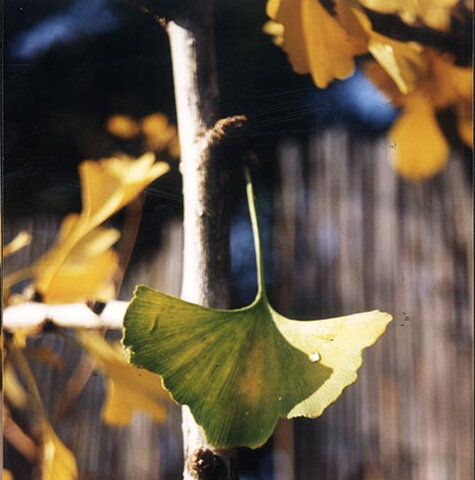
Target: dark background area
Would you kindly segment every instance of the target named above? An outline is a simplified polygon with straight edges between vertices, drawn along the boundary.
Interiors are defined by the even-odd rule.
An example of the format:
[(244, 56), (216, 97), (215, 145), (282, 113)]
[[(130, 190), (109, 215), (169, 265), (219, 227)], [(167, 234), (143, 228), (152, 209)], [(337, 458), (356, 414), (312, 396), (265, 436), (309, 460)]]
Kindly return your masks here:
[[(44, 213), (61, 215), (80, 206), (76, 167), (82, 159), (106, 157), (117, 151), (133, 151), (133, 146), (119, 141), (105, 131), (105, 121), (111, 114), (124, 113), (139, 118), (159, 110), (174, 119), (174, 99), (167, 39), (162, 27), (133, 1), (72, 0), (16, 0), (5, 4), (4, 20), (5, 34), (5, 165), (5, 216)], [(354, 100), (349, 90), (361, 90), (362, 75), (356, 77), (357, 88), (347, 87), (347, 82), (338, 82), (326, 92), (316, 90), (308, 76), (300, 76), (293, 73), (285, 55), (261, 30), (266, 20), (264, 2), (252, 0), (217, 1), (216, 42), (223, 116), (245, 113), (250, 122), (238, 133), (248, 148), (258, 153), (268, 172), (272, 170), (276, 136), (285, 135), (304, 136), (318, 128), (336, 123), (344, 123), (367, 134), (387, 126), (394, 114), (389, 106), (374, 105), (374, 99)], [(175, 174), (172, 180), (160, 180), (160, 188), (165, 193), (154, 196), (165, 209), (180, 209), (175, 201), (166, 200), (167, 191), (179, 195), (180, 188)]]

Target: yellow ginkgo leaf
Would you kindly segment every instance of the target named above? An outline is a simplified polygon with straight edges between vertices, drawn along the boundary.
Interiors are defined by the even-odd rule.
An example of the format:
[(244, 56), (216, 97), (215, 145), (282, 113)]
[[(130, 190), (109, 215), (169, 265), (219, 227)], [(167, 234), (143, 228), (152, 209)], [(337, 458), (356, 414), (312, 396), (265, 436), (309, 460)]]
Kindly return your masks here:
[(422, 47), (418, 44), (414, 42), (402, 42), (391, 39), (374, 31), (370, 21), (366, 14), (357, 9), (353, 9), (353, 15), (358, 19), (359, 23), (368, 36), (368, 49), (371, 54), (397, 85), (401, 93), (405, 94), (414, 91), (421, 76), (427, 68), (427, 62), (424, 56), (421, 55), (422, 51)]
[(354, 70), (354, 57), (367, 51), (366, 40), (349, 34), (341, 25), (338, 20), (330, 15), (318, 1), (310, 0), (273, 0), (267, 4), (267, 11), (270, 17), (284, 26), (284, 33), (283, 48), (287, 53), (294, 70), (298, 73), (310, 73), (317, 87), (324, 88), (335, 79), (342, 79), (351, 75)]
[(263, 32), (271, 36), (274, 44), (280, 47), (283, 45), (284, 38), (283, 33), (284, 35), (284, 29), (283, 25), (279, 23), (272, 20), (270, 20), (264, 24), (263, 28)]
[(116, 114), (112, 116), (107, 119), (106, 126), (107, 131), (112, 134), (120, 138), (126, 139), (130, 139), (136, 136), (140, 133), (140, 126), (138, 122), (133, 118), (127, 115)]
[(78, 475), (77, 464), (73, 454), (62, 442), (58, 437), (49, 423), (44, 420), (43, 425), (42, 463), (42, 480), (78, 480)]
[(89, 299), (109, 300), (113, 295), (112, 280), (118, 265), (118, 258), (116, 253), (109, 248), (118, 240), (120, 233), (114, 229), (98, 227), (86, 234), (70, 247), (72, 235), (75, 230), (73, 224), (78, 221), (77, 215), (69, 215), (63, 222), (59, 235), (59, 242), (35, 265), (36, 288), (42, 295), (45, 303), (62, 303), (83, 301)]
[(287, 54), (294, 70), (298, 73), (302, 74), (309, 73), (309, 67), (307, 59), (307, 50), (305, 37), (301, 23), (302, 13), (302, 0), (269, 0), (266, 7), (268, 16), (277, 22), (283, 25), (284, 33), (282, 47)]
[(462, 140), (468, 147), (473, 148), (473, 128), (472, 107), (471, 102), (465, 102), (457, 106), (458, 131), (460, 136)]
[(156, 422), (162, 422), (166, 416), (165, 404), (169, 397), (162, 386), (161, 377), (146, 370), (137, 368), (128, 363), (129, 353), (118, 345), (116, 349), (96, 333), (84, 331), (77, 332), (77, 338), (82, 347), (93, 357), (98, 367), (106, 375), (106, 399), (102, 411), (102, 417), (105, 422), (112, 425), (122, 426), (128, 424), (136, 411), (142, 411), (148, 413)]
[(172, 156), (176, 156), (178, 141), (178, 136), (176, 127), (170, 124), (166, 115), (159, 113), (154, 113), (143, 118), (141, 125), (142, 131), (146, 140), (147, 148), (153, 151), (162, 151), (168, 149)]
[(401, 114), (391, 129), (390, 137), (394, 150), (394, 166), (401, 175), (413, 180), (424, 180), (439, 172), (446, 165), (449, 148), (448, 144), (437, 122), (436, 110), (455, 106), (458, 117), (458, 127), (461, 138), (468, 146), (472, 146), (472, 99), (473, 83), (471, 69), (456, 66), (448, 57), (439, 54), (430, 49), (424, 49), (421, 56), (426, 64), (426, 69), (421, 67), (414, 91), (406, 95), (402, 94), (388, 74), (381, 66), (374, 63), (367, 64), (365, 68), (366, 73), (373, 83), (387, 95), (395, 105), (402, 108)]
[(310, 72), (314, 81), (318, 87), (325, 88), (333, 79), (345, 79), (354, 72), (354, 57), (367, 51), (366, 42), (362, 42), (359, 38), (351, 36), (345, 31), (335, 18), (328, 13), (318, 1), (310, 0), (302, 0), (302, 23), (306, 38), (307, 52)]
[(383, 36), (373, 33), (369, 42), (368, 47), (369, 51), (378, 62), (382, 66), (395, 82), (401, 93), (406, 94), (412, 92), (416, 87), (419, 77), (419, 72), (424, 66), (424, 62), (421, 62), (421, 49), (416, 43), (407, 43), (390, 40)]
[(153, 153), (147, 153), (135, 160), (129, 157), (115, 157), (97, 161), (85, 161), (80, 166), (80, 173), (82, 192), (82, 211), (80, 217), (81, 223), (86, 223), (89, 230), (100, 224), (127, 204), (141, 192), (146, 186), (169, 170), (169, 166), (164, 162), (154, 163), (155, 157)]
[(446, 164), (449, 150), (447, 142), (437, 122), (434, 109), (429, 99), (422, 94), (417, 93), (408, 96), (404, 109), (390, 131), (390, 139), (394, 154), (393, 160), (395, 168), (402, 176), (415, 181), (425, 180), (442, 170)]
[(103, 222), (131, 201), (149, 184), (169, 169), (168, 165), (163, 162), (154, 163), (154, 154), (148, 153), (137, 159), (126, 157), (104, 159), (100, 161), (85, 161), (79, 166), (82, 194), (82, 211), (78, 214), (69, 215), (63, 222), (56, 245), (37, 262), (35, 270), (37, 292), (42, 294), (47, 302), (70, 302), (91, 299), (108, 300), (114, 293), (110, 280), (117, 267), (118, 261), (117, 256), (113, 251), (108, 249), (118, 238), (118, 233), (111, 229), (96, 228)]
[(421, 89), (425, 89), (430, 96), (434, 105), (439, 108), (444, 108), (461, 102), (465, 102), (471, 105), (473, 92), (473, 71), (471, 67), (462, 67), (455, 65), (453, 59), (430, 49), (425, 49), (425, 55), (429, 62), (430, 68), (427, 74), (421, 83)]
[(3, 247), (2, 253), (4, 258), (12, 254), (30, 244), (31, 240), (31, 235), (25, 231), (21, 231), (10, 243)]
[(3, 469), (2, 475), (2, 479), (5, 480), (14, 480), (14, 478), (12, 474), (9, 470), (5, 469)]
[(365, 0), (360, 0), (361, 4), (370, 9), (385, 14), (397, 14), (406, 23), (411, 25), (421, 23), (428, 27), (441, 30), (446, 30), (450, 25), (450, 17), (452, 8), (458, 3), (458, 0)]
[(27, 345), (27, 340), (30, 336), (37, 335), (40, 329), (36, 325), (35, 327), (25, 328), (15, 328), (12, 334), (19, 349), (24, 349)]
[(3, 373), (3, 383), (4, 393), (7, 400), (15, 407), (20, 409), (25, 407), (28, 401), (28, 395), (27, 393), (21, 384), (13, 368), (10, 363), (5, 363)]

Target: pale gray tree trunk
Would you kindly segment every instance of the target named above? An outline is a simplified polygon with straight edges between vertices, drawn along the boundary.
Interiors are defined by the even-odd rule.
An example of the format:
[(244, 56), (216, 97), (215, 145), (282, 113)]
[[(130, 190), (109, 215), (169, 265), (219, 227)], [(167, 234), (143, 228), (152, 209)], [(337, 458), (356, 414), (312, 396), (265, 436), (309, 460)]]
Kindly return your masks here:
[[(184, 270), (181, 296), (184, 300), (212, 307), (228, 308), (229, 296), (228, 269), (229, 227), (227, 175), (223, 159), (219, 159), (219, 149), (213, 145), (212, 132), (218, 117), (218, 90), (216, 76), (213, 27), (214, 15), (214, 2), (210, 0), (202, 0), (198, 2), (186, 1), (179, 5), (179, 10), (167, 24), (172, 56), (175, 95), (181, 152), (181, 171), (183, 179), (184, 213)], [(184, 478), (237, 478), (233, 451), (216, 451), (207, 441), (203, 431), (195, 422), (187, 406), (182, 408), (185, 463)]]

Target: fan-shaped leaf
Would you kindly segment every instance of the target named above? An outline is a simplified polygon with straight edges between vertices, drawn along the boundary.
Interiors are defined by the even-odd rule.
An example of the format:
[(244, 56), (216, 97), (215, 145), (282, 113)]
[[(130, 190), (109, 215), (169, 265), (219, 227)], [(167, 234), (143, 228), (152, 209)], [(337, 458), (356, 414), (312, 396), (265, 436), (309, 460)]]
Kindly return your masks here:
[(102, 417), (105, 422), (112, 425), (121, 426), (128, 424), (136, 411), (143, 411), (147, 413), (157, 422), (162, 422), (166, 416), (165, 404), (169, 396), (163, 389), (160, 377), (149, 371), (137, 368), (128, 363), (128, 352), (119, 346), (115, 348), (97, 334), (93, 332), (81, 331), (77, 335), (78, 340), (82, 347), (90, 354), (106, 377), (106, 397), (102, 412)]
[(418, 181), (430, 178), (445, 167), (449, 150), (448, 144), (438, 124), (433, 106), (428, 98), (421, 94), (412, 94), (407, 98), (404, 110), (398, 118), (390, 131), (390, 140), (393, 147), (395, 168), (400, 174), (409, 179)]
[(365, 40), (351, 35), (342, 27), (338, 20), (329, 14), (317, 0), (271, 0), (267, 6), (267, 11), (270, 17), (284, 26), (284, 38), (282, 46), (289, 56), (289, 60), (297, 73), (310, 73), (317, 87), (324, 88), (334, 79), (342, 79), (351, 75), (354, 69), (354, 56), (364, 53), (367, 49)]
[(259, 290), (255, 301), (242, 309), (224, 310), (206, 308), (139, 286), (125, 316), (124, 345), (131, 349), (131, 363), (162, 375), (164, 384), (176, 401), (189, 406), (197, 422), (204, 428), (209, 442), (218, 447), (248, 446), (254, 448), (264, 443), (272, 433), (279, 417), (307, 416), (316, 417), (339, 396), (344, 388), (356, 380), (356, 371), (361, 364), (361, 353), (364, 348), (374, 343), (383, 332), (391, 319), (390, 315), (376, 311), (319, 321), (298, 321), (285, 318), (272, 309), (265, 293), (262, 257), (252, 187), (248, 178), (248, 198), (255, 239)]
[(99, 228), (100, 224), (131, 201), (150, 183), (169, 169), (168, 165), (162, 162), (154, 163), (154, 154), (148, 153), (136, 160), (127, 157), (111, 158), (100, 161), (85, 161), (80, 166), (80, 173), (82, 200), (82, 212), (69, 215), (63, 221), (56, 244), (37, 263), (34, 267), (37, 291), (42, 294), (46, 302), (54, 303), (83, 301), (89, 299), (108, 300), (114, 296), (114, 288), (111, 281), (118, 264), (117, 255), (109, 248), (119, 237), (118, 231), (111, 229)]
[(356, 380), (356, 371), (360, 365), (362, 349), (372, 344), (384, 331), (391, 316), (377, 311), (322, 321), (300, 321), (290, 320), (276, 313), (262, 296), (249, 306), (236, 310), (218, 310), (197, 306), (140, 285), (126, 315), (124, 344), (132, 349), (132, 363), (163, 375), (165, 385), (178, 403), (189, 405), (196, 420), (204, 429), (210, 442), (219, 447), (242, 446), (257, 447), (265, 442), (272, 433), (279, 417), (307, 416), (316, 418), (330, 404), (336, 400), (344, 388)]
[(360, 0), (361, 4), (372, 10), (382, 13), (399, 15), (402, 20), (409, 24), (416, 24), (420, 21), (429, 27), (442, 30), (446, 30), (450, 24), (450, 17), (452, 8), (458, 3), (457, 0), (426, 0), (422, 1), (418, 0)]
[[(35, 266), (35, 272), (37, 280), (36, 287), (41, 292), (46, 303), (76, 302), (88, 299), (110, 299), (114, 291), (112, 283), (113, 275), (118, 265), (118, 258), (116, 253), (110, 249), (120, 236), (118, 230), (99, 227), (95, 228), (74, 242), (70, 240), (77, 222), (77, 215), (72, 214), (64, 219), (56, 246), (46, 253)], [(54, 275), (50, 274), (54, 269)]]

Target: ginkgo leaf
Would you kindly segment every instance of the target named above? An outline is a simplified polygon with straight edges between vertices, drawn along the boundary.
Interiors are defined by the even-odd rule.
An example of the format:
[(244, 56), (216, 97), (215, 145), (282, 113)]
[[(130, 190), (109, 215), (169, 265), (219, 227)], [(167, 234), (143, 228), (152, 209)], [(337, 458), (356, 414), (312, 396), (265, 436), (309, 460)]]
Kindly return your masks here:
[(43, 425), (42, 462), (42, 480), (78, 480), (78, 475), (77, 464), (73, 454), (62, 442), (58, 437), (49, 423), (44, 420)]
[(98, 228), (100, 224), (131, 201), (149, 184), (170, 169), (165, 162), (154, 163), (154, 154), (148, 153), (137, 159), (127, 157), (111, 158), (98, 161), (84, 161), (79, 168), (80, 173), (82, 202), (82, 211), (78, 214), (72, 214), (64, 219), (55, 245), (35, 264), (36, 290), (45, 297), (45, 301), (55, 303), (81, 301), (89, 299), (107, 300), (115, 296), (111, 278), (118, 265), (117, 255), (109, 248), (118, 238), (118, 232), (112, 229)]
[(433, 106), (428, 98), (422, 94), (417, 93), (408, 96), (405, 107), (391, 129), (389, 136), (393, 147), (395, 169), (406, 178), (417, 181), (423, 180), (431, 177), (443, 169), (446, 164), (449, 151), (448, 143), (438, 124)]
[(5, 363), (3, 373), (3, 384), (4, 392), (5, 396), (10, 403), (17, 408), (24, 408), (28, 401), (28, 395), (24, 388), (20, 382), (13, 368), (10, 363)]
[(14, 480), (14, 478), (12, 474), (9, 470), (5, 469), (3, 469), (2, 475), (2, 479), (5, 480)]
[(140, 127), (139, 123), (133, 118), (127, 115), (116, 114), (118, 115), (113, 115), (107, 119), (106, 126), (107, 131), (113, 135), (125, 139), (130, 139), (136, 136), (140, 133)]
[(82, 202), (81, 223), (86, 223), (89, 230), (100, 224), (122, 208), (140, 193), (146, 186), (169, 170), (168, 164), (164, 162), (154, 163), (155, 157), (153, 153), (147, 153), (135, 160), (129, 157), (114, 157), (98, 161), (86, 161), (81, 164), (79, 169), (80, 173), (82, 193)]
[(118, 345), (116, 349), (95, 332), (80, 331), (76, 334), (80, 345), (92, 356), (98, 367), (106, 375), (106, 397), (102, 412), (102, 417), (105, 422), (112, 425), (121, 426), (128, 424), (136, 411), (142, 411), (148, 413), (156, 422), (162, 422), (166, 417), (166, 403), (169, 397), (167, 392), (162, 387), (161, 378), (157, 375), (148, 371), (134, 367), (128, 363), (128, 353)]
[(465, 102), (457, 106), (458, 131), (461, 139), (469, 148), (473, 148), (473, 128), (472, 107), (470, 103)]
[(166, 115), (159, 113), (154, 113), (143, 118), (141, 122), (141, 128), (146, 140), (147, 147), (151, 150), (156, 151), (161, 151), (168, 149), (171, 155), (175, 157), (179, 157), (179, 147), (178, 136), (176, 127), (170, 124)]
[(361, 4), (370, 9), (380, 13), (391, 14), (397, 14), (405, 22), (409, 24), (416, 24), (420, 21), (427, 26), (435, 29), (446, 30), (450, 24), (450, 17), (452, 8), (458, 3), (458, 0), (365, 0), (360, 0)]
[(248, 177), (248, 198), (255, 239), (259, 289), (255, 301), (244, 308), (233, 310), (212, 309), (186, 302), (142, 286), (138, 287), (124, 319), (125, 332), (123, 342), (131, 351), (131, 363), (162, 375), (164, 384), (176, 401), (189, 406), (195, 419), (203, 428), (210, 443), (217, 447), (247, 446), (253, 448), (260, 446), (269, 438), (279, 418), (298, 416), (316, 417), (340, 396), (344, 388), (356, 380), (356, 372), (362, 361), (362, 350), (376, 341), (391, 320), (390, 314), (374, 311), (326, 320), (306, 321), (291, 320), (280, 315), (270, 306), (265, 292), (262, 256), (251, 184)]
[[(75, 302), (90, 299), (109, 300), (114, 294), (112, 282), (113, 277), (118, 265), (118, 258), (116, 253), (109, 248), (118, 240), (120, 233), (114, 229), (98, 227), (87, 233), (70, 247), (69, 236), (69, 229), (73, 228), (78, 216), (73, 214), (65, 218), (60, 230), (58, 244), (43, 256), (35, 267), (36, 285), (37, 290), (42, 294), (43, 300), (47, 303)], [(49, 274), (54, 268), (54, 276)]]
[(453, 58), (441, 55), (430, 49), (426, 49), (425, 54), (430, 65), (430, 69), (427, 76), (423, 81), (421, 87), (426, 90), (434, 105), (439, 108), (445, 108), (451, 105), (463, 102), (471, 106), (473, 93), (473, 71), (471, 67), (461, 67), (454, 64)]
[(18, 251), (31, 243), (31, 235), (25, 231), (20, 231), (16, 236), (10, 243), (3, 247), (2, 252), (4, 258)]
[(372, 63), (366, 65), (365, 70), (371, 81), (388, 96), (395, 105), (402, 108), (401, 113), (389, 133), (390, 141), (393, 147), (393, 163), (395, 168), (402, 176), (415, 181), (421, 181), (431, 177), (443, 169), (446, 164), (449, 151), (449, 145), (436, 119), (436, 110), (455, 106), (458, 117), (458, 127), (462, 138), (470, 147), (472, 138), (471, 103), (473, 84), (471, 69), (456, 66), (449, 58), (440, 55), (430, 49), (425, 49), (421, 57), (427, 67), (419, 69), (419, 76), (413, 92), (403, 95), (389, 76), (379, 65)]
[(404, 94), (411, 92), (415, 89), (420, 78), (427, 67), (427, 62), (421, 54), (423, 48), (418, 44), (414, 42), (403, 42), (391, 39), (374, 31), (367, 15), (358, 9), (353, 9), (352, 11), (355, 18), (357, 18), (361, 27), (366, 33), (368, 37), (368, 49), (375, 59), (392, 79), (398, 87), (400, 92)]
[(368, 49), (373, 56), (392, 78), (398, 87), (401, 93), (406, 94), (411, 92), (415, 89), (419, 79), (420, 71), (424, 66), (424, 62), (421, 62), (421, 48), (416, 44), (412, 42), (399, 42), (394, 40), (390, 40), (383, 36), (373, 33), (368, 44)]
[(284, 29), (283, 25), (279, 23), (272, 20), (270, 20), (264, 24), (263, 28), (263, 32), (271, 36), (274, 44), (280, 47), (282, 47), (284, 39)]
[(331, 16), (317, 0), (271, 0), (267, 6), (267, 12), (270, 17), (284, 26), (283, 42), (282, 46), (289, 56), (289, 60), (297, 73), (310, 73), (317, 87), (324, 88), (335, 79), (342, 79), (351, 75), (354, 70), (354, 57), (367, 51), (365, 40), (349, 34), (340, 24), (337, 19)]

